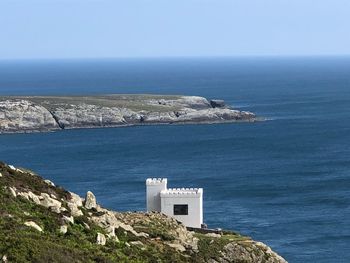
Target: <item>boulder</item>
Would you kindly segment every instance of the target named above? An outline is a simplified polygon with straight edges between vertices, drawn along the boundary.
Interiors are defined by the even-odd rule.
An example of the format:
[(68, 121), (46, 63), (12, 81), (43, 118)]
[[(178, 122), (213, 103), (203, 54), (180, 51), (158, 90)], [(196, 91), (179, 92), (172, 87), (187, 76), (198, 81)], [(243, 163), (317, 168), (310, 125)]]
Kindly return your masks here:
[(214, 99), (212, 100), (210, 100), (210, 105), (214, 108), (221, 108), (226, 106), (225, 103), (225, 101), (224, 100)]
[(61, 232), (59, 233), (66, 234), (68, 230), (68, 229), (67, 225), (63, 225), (61, 226), (59, 231)]
[(83, 215), (83, 212), (79, 209), (75, 203), (67, 203), (67, 205), (71, 212), (71, 215), (74, 217), (78, 217)]
[(29, 190), (28, 195), (29, 199), (31, 200), (36, 204), (41, 204), (41, 202), (39, 198), (40, 197), (36, 195), (30, 191)]
[(74, 204), (78, 207), (79, 207), (83, 206), (82, 199), (80, 196), (72, 192), (68, 192), (70, 193), (70, 198), (69, 202), (73, 203)]
[(63, 215), (62, 219), (63, 219), (64, 222), (74, 224), (74, 219), (71, 215), (70, 217)]
[(89, 209), (96, 208), (97, 206), (96, 202), (96, 198), (94, 194), (90, 191), (89, 190), (86, 194), (85, 200), (84, 203), (85, 208)]
[(96, 242), (98, 245), (105, 245), (106, 243), (106, 239), (105, 235), (101, 233), (97, 233), (97, 237)]
[(61, 208), (56, 206), (52, 206), (51, 208), (50, 206), (50, 210), (53, 212), (58, 214), (61, 213)]
[(32, 221), (28, 221), (23, 224), (29, 227), (31, 227), (35, 229), (40, 232), (41, 232), (43, 231), (41, 227), (34, 222)]
[(41, 193), (41, 195), (39, 195), (43, 198), (40, 200), (40, 204), (45, 207), (49, 208), (51, 207), (55, 207), (59, 209), (61, 206), (62, 205), (61, 202), (55, 199), (54, 199), (51, 197), (46, 193)]
[(47, 179), (43, 181), (50, 186), (54, 186), (53, 187), (55, 186), (53, 182)]

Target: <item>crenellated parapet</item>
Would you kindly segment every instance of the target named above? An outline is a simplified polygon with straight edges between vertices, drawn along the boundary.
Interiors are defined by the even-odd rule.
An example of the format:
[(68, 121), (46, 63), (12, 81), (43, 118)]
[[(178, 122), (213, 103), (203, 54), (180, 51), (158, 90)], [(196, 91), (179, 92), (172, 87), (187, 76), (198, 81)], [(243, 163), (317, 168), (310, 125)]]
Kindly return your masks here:
[(147, 178), (146, 183), (147, 186), (158, 185), (163, 185), (165, 184), (166, 186), (167, 182), (167, 178)]
[(203, 193), (203, 189), (201, 188), (168, 188), (168, 189), (161, 191), (160, 194), (161, 197), (182, 197), (182, 196), (199, 198), (202, 197)]

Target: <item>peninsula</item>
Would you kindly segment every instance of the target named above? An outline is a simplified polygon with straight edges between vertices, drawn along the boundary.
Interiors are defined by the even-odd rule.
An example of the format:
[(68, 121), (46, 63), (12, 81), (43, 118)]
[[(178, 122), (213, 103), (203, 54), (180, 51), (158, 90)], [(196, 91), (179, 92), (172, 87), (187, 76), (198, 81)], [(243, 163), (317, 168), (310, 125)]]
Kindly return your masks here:
[(134, 95), (112, 94), (110, 95), (88, 96), (14, 96), (0, 97), (0, 133), (33, 132), (50, 131), (64, 129), (110, 127), (155, 124), (171, 124), (218, 123), (244, 121), (255, 121), (256, 117), (254, 113), (244, 111), (240, 111), (227, 106), (223, 100), (208, 100), (202, 97), (194, 96), (160, 95)]
[(175, 219), (158, 212), (117, 212), (106, 209), (96, 202), (96, 196), (89, 190), (84, 198), (55, 185), (51, 181), (45, 180), (30, 170), (19, 168), (0, 162), (0, 262), (58, 262), (136, 262), (196, 262), (225, 263), (234, 262), (257, 263), (287, 263), (284, 259), (263, 243), (255, 241), (250, 238), (231, 231), (218, 230), (214, 231), (205, 231), (201, 229), (189, 229)]

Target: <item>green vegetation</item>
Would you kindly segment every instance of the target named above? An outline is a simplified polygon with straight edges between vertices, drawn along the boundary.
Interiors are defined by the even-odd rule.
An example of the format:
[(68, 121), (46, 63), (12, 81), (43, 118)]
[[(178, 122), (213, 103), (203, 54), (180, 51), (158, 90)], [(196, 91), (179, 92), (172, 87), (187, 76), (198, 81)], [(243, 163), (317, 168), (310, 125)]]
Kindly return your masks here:
[(218, 260), (220, 255), (219, 256), (218, 251), (222, 251), (224, 247), (228, 244), (232, 242), (237, 242), (251, 240), (247, 237), (232, 233), (223, 235), (219, 238), (213, 238), (202, 233), (196, 233), (195, 236), (199, 239), (198, 246), (200, 256), (205, 260), (214, 259)]
[[(98, 262), (102, 263), (117, 262), (211, 262), (211, 260), (219, 260), (226, 245), (230, 243), (234, 243), (257, 254), (263, 255), (263, 262), (268, 261), (271, 255), (258, 248), (249, 248), (252, 242), (249, 238), (230, 231), (223, 231), (218, 235), (205, 233), (205, 231), (195, 232), (190, 232), (175, 220), (159, 213), (115, 213), (116, 220), (128, 223), (127, 227), (133, 229), (132, 232), (121, 226), (115, 229), (116, 238), (107, 238), (105, 246), (96, 243), (98, 233), (107, 235), (106, 229), (97, 224), (91, 217), (102, 219), (108, 210), (98, 209), (87, 209), (81, 206), (82, 215), (74, 217), (74, 224), (65, 222), (63, 216), (70, 216), (71, 211), (67, 202), (71, 200), (72, 194), (60, 187), (53, 186), (46, 182), (40, 177), (25, 169), (13, 169), (0, 161), (0, 258), (5, 255), (9, 262), (36, 262), (40, 263), (53, 262)], [(29, 200), (18, 194), (29, 191), (38, 195), (42, 193), (47, 193), (61, 201), (65, 211), (55, 212), (46, 207)], [(35, 222), (43, 231), (39, 231), (24, 224), (29, 221)], [(59, 230), (63, 225), (67, 226), (67, 232), (63, 233)], [(17, 196), (11, 191), (16, 188)], [(145, 235), (135, 235), (141, 232)], [(244, 260), (241, 262), (253, 262)]]
[(54, 110), (58, 107), (69, 108), (73, 105), (78, 105), (83, 103), (100, 107), (110, 107), (127, 108), (134, 111), (142, 111), (165, 112), (179, 110), (178, 108), (166, 105), (156, 104), (149, 104), (149, 100), (159, 100), (164, 99), (169, 100), (173, 99), (175, 100), (180, 98), (182, 96), (172, 95), (166, 95), (130, 94), (121, 94), (115, 95), (110, 95), (88, 96), (20, 96), (0, 97), (0, 100), (7, 99), (23, 99), (31, 101), (44, 107), (49, 110)]
[[(27, 173), (22, 173), (8, 169), (4, 163), (0, 163), (0, 172), (2, 175), (0, 178), (0, 258), (5, 254), (10, 262), (90, 262), (187, 262), (186, 257), (176, 252), (168, 246), (164, 246), (160, 241), (145, 240), (126, 233), (119, 228), (116, 232), (119, 242), (108, 239), (105, 246), (97, 245), (96, 240), (97, 232), (104, 233), (104, 230), (89, 221), (85, 215), (75, 218), (75, 223), (69, 225), (68, 230), (66, 234), (60, 234), (59, 229), (62, 224), (61, 216), (42, 206), (37, 205), (20, 196), (14, 197), (10, 194), (9, 187), (12, 186), (22, 190), (30, 188), (33, 192), (49, 192), (65, 199), (69, 193), (60, 188), (50, 186), (43, 181), (40, 177)], [(24, 225), (25, 221), (34, 221), (43, 229), (43, 233)], [(139, 240), (142, 240), (144, 247), (131, 246), (126, 243)], [(88, 224), (91, 229), (85, 229), (84, 223)]]

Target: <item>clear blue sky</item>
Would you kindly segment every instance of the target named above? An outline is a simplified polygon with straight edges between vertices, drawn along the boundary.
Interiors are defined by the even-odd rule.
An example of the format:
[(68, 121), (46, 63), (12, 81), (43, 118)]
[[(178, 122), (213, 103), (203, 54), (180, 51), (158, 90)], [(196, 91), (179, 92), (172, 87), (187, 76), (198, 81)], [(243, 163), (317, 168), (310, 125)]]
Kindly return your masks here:
[(350, 55), (350, 0), (344, 0), (0, 0), (0, 59), (37, 58), (91, 58), (185, 56), (234, 56), (257, 55)]

